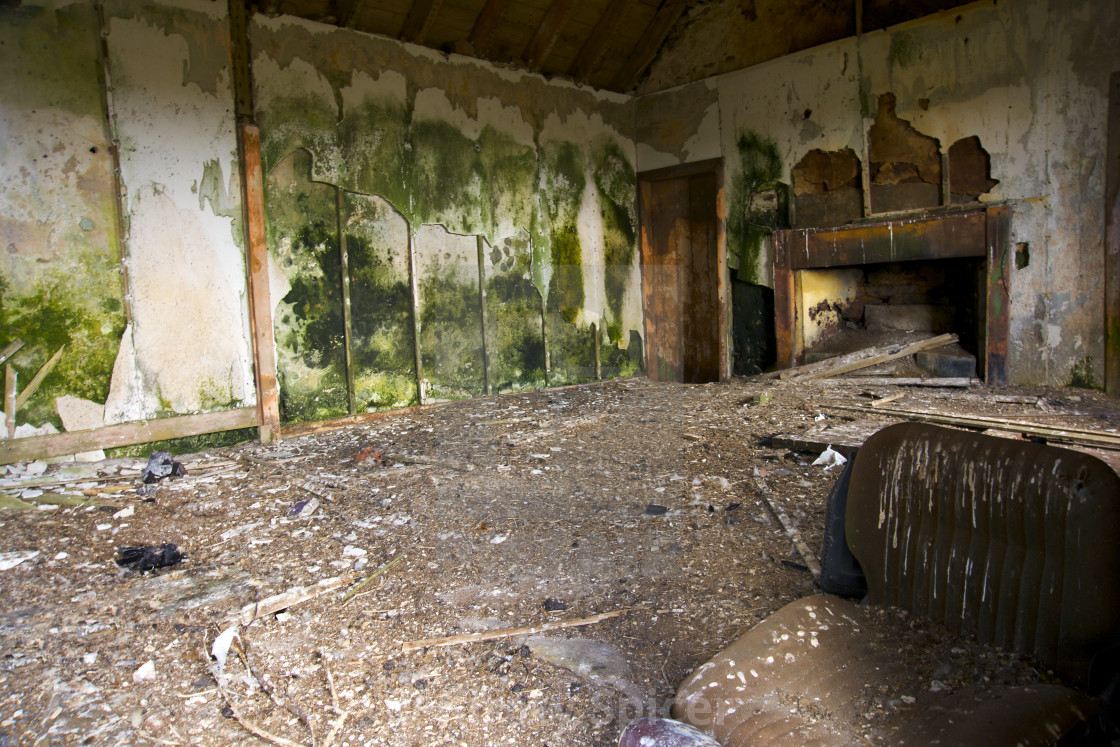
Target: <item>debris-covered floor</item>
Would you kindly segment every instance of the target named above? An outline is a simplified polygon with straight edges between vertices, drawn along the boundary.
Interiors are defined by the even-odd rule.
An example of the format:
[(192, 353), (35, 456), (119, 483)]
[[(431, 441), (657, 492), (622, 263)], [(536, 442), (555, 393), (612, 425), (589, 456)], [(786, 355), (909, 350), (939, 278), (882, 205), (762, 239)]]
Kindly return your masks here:
[[(808, 450), (814, 428), (871, 429), (894, 421), (871, 411), (872, 396), (898, 407), (1117, 432), (1117, 401), (1084, 390), (942, 389), (740, 379), (729, 384), (682, 386), (630, 380), (455, 403), (261, 446), (258, 442), (181, 458), (188, 474), (164, 479), (150, 495), (138, 494), (144, 459), (62, 464), (11, 475), (4, 489), (35, 507), (0, 512), (0, 743), (8, 744), (609, 745), (632, 716), (664, 709), (678, 684), (690, 671), (771, 611), (814, 590), (813, 578), (765, 497), (800, 530), (809, 548), (819, 552), (826, 497), (838, 471), (810, 464), (818, 454), (769, 444), (773, 435), (801, 436)], [(977, 675), (980, 660), (1014, 680), (1048, 676), (996, 653), (970, 649), (930, 629), (930, 670), (915, 673), (912, 687), (953, 687)], [(175, 543), (188, 557), (177, 565), (142, 574), (117, 568), (118, 546)], [(408, 644), (457, 635), (574, 621), (587, 625), (443, 646)], [(219, 634), (240, 620), (219, 681), (210, 655)], [(868, 692), (866, 718), (907, 704), (897, 693)], [(864, 412), (829, 409), (829, 402), (860, 407)]]

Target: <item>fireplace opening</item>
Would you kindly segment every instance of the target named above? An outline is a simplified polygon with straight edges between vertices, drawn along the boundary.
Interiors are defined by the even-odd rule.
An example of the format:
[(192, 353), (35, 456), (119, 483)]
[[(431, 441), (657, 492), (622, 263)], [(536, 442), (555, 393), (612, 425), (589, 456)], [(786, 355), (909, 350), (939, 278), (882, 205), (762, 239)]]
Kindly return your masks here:
[(916, 363), (932, 376), (957, 377), (976, 377), (981, 375), (984, 345), (986, 261), (980, 257), (959, 257), (933, 260), (877, 263), (839, 268), (802, 270), (800, 279), (802, 332), (804, 336), (805, 362), (809, 363), (872, 346), (905, 343), (944, 333), (957, 333), (959, 343), (916, 357)]

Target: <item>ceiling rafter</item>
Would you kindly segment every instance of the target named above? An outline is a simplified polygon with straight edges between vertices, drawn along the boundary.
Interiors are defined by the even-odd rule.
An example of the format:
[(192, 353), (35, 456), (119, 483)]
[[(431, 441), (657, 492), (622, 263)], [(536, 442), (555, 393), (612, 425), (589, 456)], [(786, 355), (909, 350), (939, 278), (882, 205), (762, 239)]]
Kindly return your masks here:
[(568, 71), (569, 75), (582, 82), (586, 82), (592, 70), (598, 67), (604, 56), (612, 39), (626, 16), (634, 4), (635, 0), (612, 0), (593, 29), (591, 34), (580, 49)]
[(634, 88), (640, 75), (653, 60), (672, 29), (687, 7), (686, 3), (681, 0), (667, 0), (661, 6), (641, 35), (641, 40), (630, 56), (626, 64), (621, 68), (608, 88), (615, 91), (628, 92)]
[(502, 20), (509, 5), (509, 0), (488, 0), (477, 18), (469, 36), (468, 40), (476, 55), (485, 56), (488, 50), (492, 34)]
[(552, 0), (541, 22), (526, 49), (524, 60), (528, 67), (533, 70), (539, 70), (558, 39), (562, 30), (572, 11), (575, 0)]
[(432, 24), (442, 5), (442, 0), (414, 0), (411, 6), (400, 35), (401, 40), (423, 45)]
[(353, 29), (363, 7), (366, 3), (366, 0), (336, 0), (334, 7), (337, 23), (340, 27)]

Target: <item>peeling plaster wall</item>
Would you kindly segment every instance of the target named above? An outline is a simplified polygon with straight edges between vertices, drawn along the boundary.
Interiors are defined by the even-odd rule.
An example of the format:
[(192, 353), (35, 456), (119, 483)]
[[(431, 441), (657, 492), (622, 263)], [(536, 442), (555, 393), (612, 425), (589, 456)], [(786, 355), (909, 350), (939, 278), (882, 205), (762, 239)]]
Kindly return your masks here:
[(61, 346), (67, 346), (57, 365), (17, 416), (20, 424), (60, 426), (54, 398), (66, 396), (103, 403), (108, 393), (113, 362), (125, 323), (123, 287), (119, 270), (119, 242), (112, 176), (112, 163), (99, 61), (98, 19), (93, 5), (27, 2), (17, 9), (0, 10), (0, 184), (0, 345), (20, 338), (26, 345), (13, 359), (20, 390)]
[[(494, 390), (521, 389), (595, 378), (596, 338), (603, 375), (633, 374), (640, 366), (642, 320), (636, 222), (632, 99), (495, 67), (486, 63), (292, 18), (255, 16), (250, 28), (256, 119), (261, 127), (270, 251), (289, 287), (274, 296), (282, 417), (291, 422), (344, 414), (347, 408), (341, 266), (326, 255), (338, 256), (338, 196), (363, 195), (394, 215), (395, 229), (380, 232), (377, 254), (382, 268), (396, 267), (393, 283), (356, 289), (352, 257), (349, 275), (352, 313), (359, 303), (374, 307), (385, 297), (400, 309), (391, 334), (363, 336), (368, 356), (353, 355), (357, 412), (413, 402), (419, 387), (430, 400), (476, 396), (486, 392), (484, 344)], [(418, 350), (424, 383), (416, 388), (415, 358), (401, 354), (402, 345)], [(341, 397), (323, 398), (322, 392), (341, 383)], [(352, 256), (350, 230), (346, 231), (347, 254)], [(411, 379), (415, 393), (400, 390)]]
[(106, 2), (113, 124), (120, 141), (129, 288), (133, 319), (115, 366), (105, 421), (129, 421), (157, 415), (219, 409), (255, 403), (249, 339), (236, 136), (233, 116), (228, 26), (225, 5), (201, 0), (181, 0), (152, 3), (129, 0)]
[(722, 155), (720, 132), (720, 100), (714, 78), (703, 82), (641, 97), (635, 100), (635, 120), (637, 147), (638, 171), (647, 171), (675, 165), (714, 158)]
[[(734, 185), (743, 174), (768, 175), (759, 156), (777, 155), (776, 183), (790, 184), (790, 170), (812, 148), (828, 151), (850, 148), (867, 164), (867, 136), (880, 94), (895, 93), (898, 115), (921, 133), (938, 138), (943, 153), (958, 139), (975, 135), (991, 156), (991, 175), (1000, 182), (982, 200), (1008, 202), (1012, 207), (1012, 242), (1030, 245), (1030, 265), (1011, 271), (1009, 383), (1069, 384), (1074, 368), (1100, 382), (1103, 372), (1103, 200), (1108, 76), (1120, 67), (1114, 42), (1120, 32), (1120, 6), (1110, 0), (1024, 0), (1000, 2), (984, 1), (860, 37), (846, 39), (667, 92), (639, 98), (636, 111), (661, 111), (676, 100), (705, 100), (713, 83), (717, 90), (717, 106), (726, 184), (731, 185), (727, 206), (729, 262), (736, 253), (744, 266), (754, 265), (754, 282), (771, 285), (772, 248), (767, 239), (757, 245), (734, 230), (738, 213), (748, 227), (769, 213), (783, 219), (781, 200), (763, 199), (766, 188), (735, 194)], [(639, 125), (638, 154), (651, 166), (692, 159), (681, 148), (710, 130), (695, 114), (678, 122), (661, 113), (664, 124)], [(663, 58), (689, 52), (684, 48), (663, 52)], [(755, 178), (740, 182), (768, 187)]]

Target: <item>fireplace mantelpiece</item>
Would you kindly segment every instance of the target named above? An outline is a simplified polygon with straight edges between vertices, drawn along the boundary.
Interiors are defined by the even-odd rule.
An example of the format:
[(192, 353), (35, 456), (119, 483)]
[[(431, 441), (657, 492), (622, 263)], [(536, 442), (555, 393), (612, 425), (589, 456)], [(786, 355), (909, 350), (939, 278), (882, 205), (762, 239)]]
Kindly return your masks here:
[(774, 233), (774, 280), (778, 366), (791, 367), (801, 362), (803, 349), (796, 310), (799, 276), (801, 270), (852, 267), (869, 264), (964, 257), (986, 258), (986, 327), (984, 336), (983, 369), (987, 384), (999, 386), (1006, 384), (1006, 361), (1009, 325), (1008, 265), (1010, 210), (1005, 204), (983, 209), (927, 214), (858, 223), (835, 227), (783, 230)]

